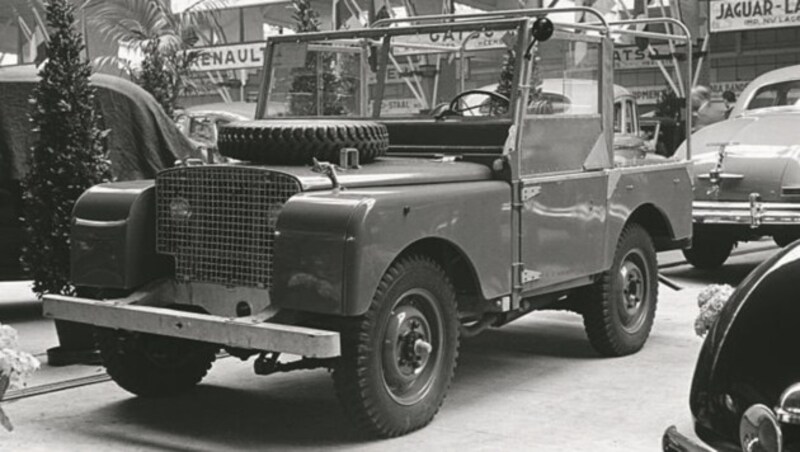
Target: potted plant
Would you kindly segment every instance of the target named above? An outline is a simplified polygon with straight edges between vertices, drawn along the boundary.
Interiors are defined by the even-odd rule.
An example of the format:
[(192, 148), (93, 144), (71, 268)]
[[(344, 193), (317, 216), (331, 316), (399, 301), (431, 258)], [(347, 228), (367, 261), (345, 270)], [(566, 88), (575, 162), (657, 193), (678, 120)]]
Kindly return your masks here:
[[(0, 323), (0, 401), (2, 401), (8, 389), (18, 389), (24, 386), (26, 380), (33, 372), (39, 368), (40, 363), (36, 358), (29, 354), (18, 349), (18, 338), (16, 330), (8, 325), (4, 325)], [(14, 428), (0, 406), (0, 423), (6, 430), (10, 431)]]

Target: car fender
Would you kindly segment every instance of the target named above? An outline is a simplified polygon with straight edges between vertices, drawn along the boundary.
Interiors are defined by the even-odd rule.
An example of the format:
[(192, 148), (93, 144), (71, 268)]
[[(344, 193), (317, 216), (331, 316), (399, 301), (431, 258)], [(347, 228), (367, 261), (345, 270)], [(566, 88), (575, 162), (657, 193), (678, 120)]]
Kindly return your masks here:
[(769, 258), (748, 274), (725, 303), (706, 336), (695, 367), (690, 396), (690, 408), (699, 425), (730, 438), (736, 438), (742, 413), (753, 404), (758, 402), (774, 407), (780, 394), (789, 384), (800, 381), (800, 363), (796, 358), (796, 325), (800, 312), (800, 305), (795, 297), (797, 276), (800, 271), (800, 242), (795, 242)]
[(300, 193), (291, 198), (282, 209), (277, 225), (275, 248), (272, 301), (276, 306), (320, 313), (352, 316), (362, 314), (366, 311), (382, 277), (392, 263), (409, 247), (423, 239), (436, 238), (450, 243), (465, 255), (473, 267), (482, 296), (488, 300), (511, 292), (511, 188), (501, 180), (413, 186), (385, 187)]
[(616, 243), (624, 227), (632, 220), (641, 224), (648, 230), (658, 251), (672, 249), (687, 245), (691, 237), (692, 227), (692, 210), (691, 206), (692, 192), (690, 166), (688, 162), (614, 169), (610, 173), (608, 191), (608, 230), (606, 248), (607, 268), (611, 266)]
[(156, 254), (155, 231), (155, 185), (153, 180), (134, 181), (101, 184), (90, 188), (80, 196), (74, 207), (71, 229), (71, 278), (74, 285), (81, 286), (123, 289), (132, 289), (156, 278), (171, 275), (170, 259)]

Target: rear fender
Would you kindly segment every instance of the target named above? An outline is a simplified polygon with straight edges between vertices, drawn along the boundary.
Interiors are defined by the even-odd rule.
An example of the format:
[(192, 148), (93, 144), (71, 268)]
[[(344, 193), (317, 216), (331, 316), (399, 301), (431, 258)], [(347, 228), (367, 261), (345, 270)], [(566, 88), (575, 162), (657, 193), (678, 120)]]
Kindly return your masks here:
[(631, 221), (636, 221), (646, 228), (652, 237), (658, 252), (688, 245), (692, 230), (692, 191), (690, 170), (687, 163), (676, 163), (628, 168), (618, 168), (610, 171), (608, 193), (608, 230), (606, 248), (606, 268), (611, 268), (618, 239), (624, 227)]

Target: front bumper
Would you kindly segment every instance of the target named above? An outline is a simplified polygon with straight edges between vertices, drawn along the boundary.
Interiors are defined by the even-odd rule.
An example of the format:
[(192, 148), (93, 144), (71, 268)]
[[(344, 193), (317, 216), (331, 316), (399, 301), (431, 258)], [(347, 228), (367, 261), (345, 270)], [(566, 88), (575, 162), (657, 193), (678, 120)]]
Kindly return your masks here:
[[(665, 452), (741, 452), (739, 445), (731, 442), (720, 440), (704, 440), (696, 433), (695, 426), (691, 423), (687, 423), (677, 426), (670, 426), (665, 432), (662, 437), (662, 450)], [(710, 434), (704, 436), (711, 436)]]
[(787, 203), (761, 202), (755, 196), (748, 202), (698, 201), (693, 202), (693, 221), (697, 224), (724, 224), (749, 226), (754, 229), (763, 226), (800, 226), (800, 203)]
[(146, 298), (140, 292), (124, 298), (102, 300), (56, 295), (44, 296), (43, 309), (45, 317), (93, 325), (102, 327), (140, 332), (194, 340), (253, 350), (280, 352), (315, 358), (331, 358), (341, 356), (339, 332), (268, 322), (263, 313), (245, 317), (229, 317), (176, 310), (161, 306), (144, 305)]

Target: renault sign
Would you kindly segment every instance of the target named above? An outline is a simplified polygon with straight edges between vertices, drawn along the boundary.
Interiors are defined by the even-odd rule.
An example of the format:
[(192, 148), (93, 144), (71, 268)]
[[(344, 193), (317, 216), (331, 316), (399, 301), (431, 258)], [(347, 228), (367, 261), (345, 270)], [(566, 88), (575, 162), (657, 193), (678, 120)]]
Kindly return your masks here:
[(749, 30), (795, 26), (800, 26), (800, 0), (711, 0), (710, 5), (710, 14), (709, 19), (711, 32), (717, 32), (741, 30)]
[(194, 62), (192, 69), (196, 71), (208, 71), (259, 68), (263, 67), (263, 52), (266, 45), (265, 42), (256, 42), (254, 43), (247, 43), (196, 48), (192, 50), (198, 50), (200, 54)]

